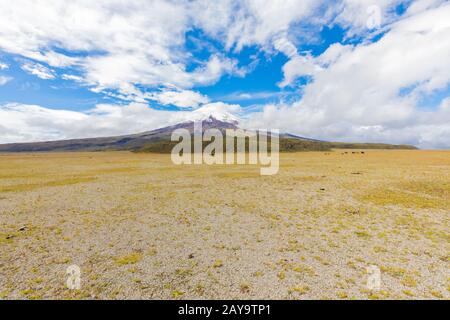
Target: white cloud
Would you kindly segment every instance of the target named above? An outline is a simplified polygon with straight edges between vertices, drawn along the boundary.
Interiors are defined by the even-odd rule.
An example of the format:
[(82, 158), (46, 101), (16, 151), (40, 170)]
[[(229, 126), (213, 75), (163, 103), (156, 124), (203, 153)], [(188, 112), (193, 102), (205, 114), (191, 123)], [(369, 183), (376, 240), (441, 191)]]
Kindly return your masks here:
[(290, 28), (294, 24), (311, 17), (318, 9), (323, 1), (311, 0), (283, 0), (261, 1), (256, 0), (234, 1), (221, 1), (211, 5), (211, 1), (203, 0), (205, 1), (197, 1), (192, 4), (195, 9), (196, 15), (195, 23), (209, 34), (222, 39), (228, 48), (234, 47), (237, 51), (241, 50), (244, 46), (255, 45), (263, 47), (272, 47), (272, 42), (282, 34), (285, 34)]
[[(7, 83), (12, 80), (12, 78), (7, 76), (0, 75), (0, 86), (5, 85)], [(9, 68), (9, 66), (7, 64), (0, 61), (0, 70), (5, 70)]]
[[(188, 71), (186, 66), (191, 57), (184, 49), (185, 33), (193, 27), (200, 27), (206, 33), (222, 41), (229, 48), (234, 47), (238, 50), (245, 46), (257, 45), (267, 49), (272, 49), (272, 42), (285, 37), (292, 26), (314, 16), (323, 1), (313, 0), (280, 0), (264, 2), (253, 0), (241, 1), (231, 0), (214, 3), (205, 0), (191, 1), (170, 1), (156, 0), (151, 2), (139, 0), (125, 2), (117, 0), (79, 1), (74, 2), (18, 0), (10, 3), (0, 2), (0, 49), (45, 63), (53, 67), (79, 67), (86, 73), (85, 79), (88, 83), (102, 87), (120, 88), (124, 83), (138, 83), (151, 86), (170, 84), (186, 87), (215, 83), (223, 74), (232, 74), (243, 75), (243, 70), (236, 67), (236, 61), (214, 55), (208, 60), (200, 63), (199, 67), (192, 72)], [(72, 57), (55, 51), (55, 47), (70, 51), (77, 51), (86, 53), (78, 57)]]
[(321, 71), (321, 67), (316, 63), (314, 58), (311, 55), (307, 54), (303, 56), (301, 55), (296, 55), (291, 58), (282, 68), (284, 76), (283, 81), (279, 85), (280, 87), (284, 87), (291, 84), (297, 78), (301, 76), (312, 76)]
[(345, 53), (352, 51), (352, 46), (344, 46), (339, 43), (335, 43), (329, 47), (323, 54), (318, 57), (314, 57), (309, 53), (301, 55), (297, 53), (292, 54), (289, 61), (282, 68), (284, 78), (279, 84), (280, 87), (284, 87), (292, 84), (298, 77), (307, 76), (316, 76), (320, 72), (327, 68), (330, 65), (334, 63)]
[[(27, 107), (9, 107), (8, 114), (15, 114), (14, 121), (23, 120), (18, 127), (35, 140), (40, 130), (50, 137), (123, 133), (124, 128), (133, 132), (149, 129), (171, 123), (188, 113), (166, 113), (145, 108), (147, 100), (194, 109), (208, 104), (208, 98), (197, 92), (194, 87), (215, 84), (223, 75), (245, 76), (251, 67), (241, 65), (228, 54), (254, 45), (266, 54), (282, 53), (290, 59), (283, 67), (283, 78), (279, 85), (294, 87), (297, 77), (310, 76), (312, 81), (302, 88), (298, 102), (288, 105), (268, 105), (263, 112), (249, 117), (249, 121), (258, 127), (269, 126), (324, 139), (385, 141), (416, 143), (423, 146), (450, 145), (441, 136), (448, 132), (448, 106), (448, 101), (437, 110), (423, 111), (420, 107), (421, 99), (449, 86), (450, 55), (449, 2), (444, 0), (414, 0), (400, 19), (394, 9), (402, 0), (342, 0), (333, 2), (309, 0), (260, 1), (256, 0), (188, 1), (101, 0), (97, 1), (17, 0), (13, 2), (0, 1), (0, 50), (41, 62), (25, 64), (24, 70), (45, 79), (52, 79), (57, 75), (51, 68), (64, 68), (62, 78), (91, 86), (92, 91), (137, 103), (125, 107), (101, 105), (88, 114), (76, 113), (87, 121), (72, 128), (64, 128), (64, 119), (73, 115)], [(322, 26), (338, 24), (348, 31), (346, 36), (356, 35), (364, 40), (358, 45), (333, 44), (318, 58), (296, 49), (306, 40), (313, 40)], [(200, 60), (185, 49), (186, 33), (196, 28), (225, 45), (222, 53), (213, 44), (208, 56)], [(381, 28), (368, 29), (374, 17), (373, 4), (379, 8)], [(369, 39), (380, 32), (386, 32), (381, 40), (372, 44)], [(48, 127), (36, 125), (33, 119), (41, 119)], [(251, 94), (242, 93), (241, 99), (251, 98)], [(77, 58), (63, 52), (78, 52)], [(2, 118), (2, 128), (15, 128), (4, 123)], [(28, 137), (15, 133), (23, 141)], [(330, 10), (323, 11), (324, 2)]]
[[(53, 0), (49, 1), (18, 0), (10, 3), (0, 2), (0, 49), (15, 54), (45, 63), (51, 67), (61, 68), (72, 67), (82, 71), (83, 81), (99, 89), (121, 89), (137, 83), (146, 86), (154, 87), (172, 85), (185, 89), (198, 85), (212, 85), (225, 74), (244, 76), (247, 70), (238, 66), (237, 61), (214, 53), (204, 61), (195, 60), (189, 53), (184, 50), (186, 32), (195, 27), (202, 28), (205, 33), (220, 40), (229, 48), (235, 47), (239, 51), (243, 46), (258, 45), (272, 51), (272, 41), (288, 31), (291, 26), (312, 15), (319, 6), (321, 1), (311, 0), (284, 0), (265, 2), (253, 0), (243, 1), (227, 0), (214, 3), (205, 0), (191, 1), (166, 1), (160, 0), (150, 1), (136, 0), (124, 2), (119, 0), (79, 1), (71, 2)], [(75, 58), (61, 52), (78, 51), (83, 54)], [(187, 66), (196, 61), (198, 67), (193, 69)]]
[(56, 110), (34, 105), (12, 104), (0, 105), (0, 143), (43, 141), (65, 139), (110, 136), (138, 133), (161, 127), (198, 119), (205, 119), (211, 115), (222, 120), (233, 120), (237, 119), (233, 114), (241, 111), (239, 106), (220, 103), (212, 103), (206, 104), (194, 111), (165, 111), (153, 109), (142, 103), (132, 103), (125, 106), (102, 104), (98, 105), (93, 109), (86, 112), (80, 112), (61, 110)]
[(274, 91), (266, 91), (248, 92), (244, 92), (236, 91), (238, 92), (233, 92), (229, 94), (223, 96), (219, 99), (226, 101), (237, 101), (250, 100), (265, 99), (277, 97), (281, 96), (280, 92)]
[(416, 0), (409, 6), (407, 10), (406, 15), (412, 15), (423, 12), (424, 11), (433, 8), (435, 8), (447, 1), (448, 0)]
[(3, 76), (0, 75), (0, 86), (4, 85), (10, 81), (13, 79), (11, 77)]
[(189, 90), (185, 90), (173, 91), (163, 90), (165, 91), (149, 94), (148, 98), (156, 101), (163, 105), (174, 105), (181, 108), (196, 108), (200, 105), (208, 103), (209, 102), (209, 98), (197, 92)]
[(27, 63), (22, 64), (21, 68), (28, 73), (36, 76), (42, 79), (47, 80), (53, 79), (56, 77), (55, 76), (54, 72), (50, 69), (41, 64), (37, 63), (29, 62), (25, 62)]
[[(215, 83), (223, 74), (245, 75), (245, 69), (238, 67), (236, 60), (213, 54), (205, 61), (195, 61), (199, 67), (188, 70), (188, 65), (195, 60), (184, 50), (185, 34), (192, 26), (197, 14), (194, 10), (194, 6), (188, 1), (147, 1), (137, 0), (125, 2), (117, 0), (81, 1), (74, 2), (18, 0), (10, 3), (0, 2), (0, 49), (15, 54), (48, 64), (49, 66), (59, 68), (72, 67), (82, 71), (83, 81), (101, 90), (126, 88), (138, 84), (153, 87), (172, 85), (183, 88), (189, 88), (195, 85), (207, 85)], [(75, 58), (56, 51), (55, 47), (70, 52), (76, 51), (83, 54)], [(51, 73), (35, 71), (37, 75), (49, 78)]]
[(63, 74), (61, 77), (62, 79), (72, 81), (79, 82), (83, 82), (83, 78), (79, 76), (68, 74)]
[(401, 0), (342, 0), (329, 9), (335, 14), (334, 22), (348, 29), (347, 34), (348, 36), (352, 36), (356, 34), (365, 34), (380, 29), (387, 24), (393, 21), (396, 17), (395, 7), (405, 1)]
[[(314, 137), (335, 140), (405, 142), (416, 144), (425, 147), (450, 147), (450, 142), (446, 136), (450, 129), (449, 110), (446, 104), (435, 110), (424, 111), (420, 106), (421, 97), (434, 94), (437, 89), (446, 90), (450, 82), (450, 39), (448, 35), (450, 31), (450, 2), (437, 7), (411, 16), (391, 25), (391, 29), (379, 42), (345, 46), (339, 45), (332, 46), (321, 56), (309, 62), (324, 67), (318, 72), (304, 71), (304, 67), (298, 68), (298, 74), (313, 74), (313, 81), (305, 87), (302, 99), (292, 105), (272, 105), (265, 108), (264, 112), (254, 115), (248, 123), (256, 127), (265, 126), (277, 127)], [(401, 91), (410, 87), (410, 92), (402, 95)]]
[[(225, 74), (244, 76), (246, 69), (237, 67), (237, 61), (214, 54), (205, 61), (196, 61), (199, 65), (194, 69), (186, 67), (194, 60), (184, 49), (186, 32), (195, 27), (200, 28), (207, 34), (223, 42), (227, 48), (239, 51), (246, 46), (256, 45), (269, 51), (274, 49), (296, 57), (296, 65), (300, 59), (296, 52), (295, 44), (303, 38), (309, 30), (333, 19), (333, 15), (337, 15), (335, 21), (356, 30), (363, 27), (367, 18), (367, 8), (374, 4), (380, 7), (384, 14), (401, 0), (342, 0), (329, 6), (331, 12), (323, 13), (324, 0), (277, 0), (269, 1), (247, 0), (243, 1), (231, 0), (212, 2), (208, 0), (186, 1), (150, 1), (136, 0), (124, 2), (119, 0), (79, 1), (72, 2), (52, 0), (48, 1), (17, 0), (13, 2), (0, 2), (0, 49), (45, 63), (52, 67), (60, 68), (71, 67), (81, 70), (84, 81), (99, 89), (120, 89), (137, 84), (154, 87), (172, 85), (183, 88), (213, 84)], [(83, 54), (76, 58), (60, 52), (76, 51)], [(301, 24), (309, 25), (300, 32), (294, 30)]]

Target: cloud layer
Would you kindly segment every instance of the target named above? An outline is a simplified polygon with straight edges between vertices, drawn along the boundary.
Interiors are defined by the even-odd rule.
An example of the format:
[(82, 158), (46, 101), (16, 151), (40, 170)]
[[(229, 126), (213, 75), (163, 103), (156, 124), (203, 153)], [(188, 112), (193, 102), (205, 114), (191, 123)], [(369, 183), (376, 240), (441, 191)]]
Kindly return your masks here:
[(208, 103), (193, 111), (167, 111), (148, 108), (147, 104), (141, 103), (132, 103), (124, 106), (101, 104), (86, 112), (80, 112), (50, 109), (34, 105), (10, 104), (0, 106), (0, 136), (3, 143), (46, 141), (61, 139), (66, 139), (111, 136), (142, 132), (157, 128), (176, 124), (181, 122), (205, 119), (211, 115), (218, 119), (226, 121), (233, 121), (238, 119), (233, 115), (241, 112), (240, 106), (221, 103)]
[[(448, 148), (450, 128), (449, 104), (450, 78), (450, 3), (443, 0), (357, 0), (286, 0), (260, 1), (256, 0), (188, 1), (101, 0), (97, 1), (18, 0), (13, 2), (0, 2), (0, 51), (13, 56), (24, 72), (46, 81), (65, 80), (98, 94), (120, 100), (122, 104), (101, 104), (85, 112), (49, 109), (44, 106), (9, 103), (0, 106), (0, 142), (31, 141), (130, 133), (159, 127), (192, 117), (191, 112), (205, 112), (240, 111), (245, 125), (260, 128), (269, 127), (317, 138), (346, 141), (379, 141), (416, 144), (423, 147)], [(290, 90), (296, 94), (290, 101), (258, 106), (259, 112), (251, 112), (213, 100), (198, 88), (214, 85), (224, 77), (244, 78), (252, 73), (262, 56), (269, 60), (278, 53), (288, 61), (281, 67), (280, 93), (262, 92), (259, 97), (282, 97), (282, 90)], [(344, 41), (332, 43), (319, 55), (298, 49), (305, 45), (323, 41), (320, 35), (324, 26), (344, 29)], [(12, 79), (6, 63), (0, 61), (0, 86), (7, 85)], [(227, 96), (242, 100), (257, 97), (258, 93), (235, 91)], [(260, 55), (244, 61), (237, 57), (246, 48), (253, 48)], [(154, 106), (161, 108), (173, 106), (183, 111), (154, 110)], [(189, 46), (188, 40), (195, 43), (195, 50)]]

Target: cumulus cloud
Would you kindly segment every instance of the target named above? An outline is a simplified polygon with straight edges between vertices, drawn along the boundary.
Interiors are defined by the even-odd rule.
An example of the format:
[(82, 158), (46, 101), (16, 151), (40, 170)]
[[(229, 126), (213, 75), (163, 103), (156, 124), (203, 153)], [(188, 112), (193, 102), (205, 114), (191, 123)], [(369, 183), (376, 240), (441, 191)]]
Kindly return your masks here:
[(189, 90), (185, 90), (173, 91), (163, 90), (165, 91), (149, 94), (148, 98), (156, 101), (163, 105), (174, 105), (181, 108), (196, 108), (201, 105), (209, 102), (209, 98), (197, 92)]
[[(148, 86), (175, 85), (184, 88), (215, 83), (224, 74), (244, 75), (246, 70), (239, 67), (236, 60), (213, 54), (205, 61), (197, 61), (197, 67), (188, 71), (188, 66), (192, 61), (191, 56), (184, 50), (185, 34), (192, 26), (192, 21), (197, 13), (193, 11), (192, 4), (187, 1), (169, 1), (157, 0), (149, 2), (140, 0), (128, 1), (111, 0), (66, 2), (62, 1), (39, 1), (19, 0), (10, 3), (0, 2), (0, 49), (15, 54), (32, 59), (56, 68), (72, 67), (80, 71), (83, 80), (100, 91), (104, 89), (116, 89), (120, 91), (137, 83)], [(33, 65), (27, 64), (24, 69), (44, 79), (52, 79), (52, 73), (42, 65)], [(62, 52), (80, 52), (74, 57)]]
[[(238, 61), (214, 53), (205, 61), (197, 61), (197, 68), (187, 70), (193, 59), (184, 49), (186, 31), (196, 27), (200, 28), (207, 34), (220, 41), (229, 49), (233, 47), (238, 51), (245, 46), (256, 45), (272, 50), (272, 41), (289, 30), (292, 25), (311, 16), (320, 5), (321, 1), (311, 0), (281, 0), (266, 2), (251, 0), (243, 1), (231, 0), (216, 2), (202, 0), (194, 1), (170, 1), (156, 0), (151, 2), (140, 0), (129, 1), (111, 0), (65, 2), (55, 0), (47, 1), (18, 0), (11, 3), (0, 2), (0, 49), (35, 60), (55, 68), (72, 67), (82, 71), (82, 76), (85, 82), (100, 89), (107, 88), (120, 89), (125, 86), (135, 83), (151, 86), (159, 86), (169, 84), (185, 88), (201, 85), (214, 84), (223, 74), (245, 75), (246, 69), (238, 66)], [(63, 53), (70, 51), (80, 52), (77, 57)]]
[(321, 70), (321, 68), (315, 61), (311, 55), (308, 54), (304, 55), (296, 55), (289, 60), (282, 68), (284, 76), (284, 79), (279, 84), (280, 87), (284, 87), (288, 85), (292, 84), (295, 79), (302, 76), (313, 76)]
[(338, 4), (330, 9), (335, 13), (334, 22), (339, 24), (348, 29), (347, 34), (348, 36), (352, 36), (355, 34), (367, 33), (375, 29), (379, 29), (393, 20), (396, 16), (395, 7), (405, 1), (399, 0), (345, 0), (338, 2)]
[(327, 139), (359, 141), (379, 141), (404, 143), (406, 142), (425, 147), (449, 147), (449, 141), (445, 137), (450, 129), (448, 99), (436, 110), (422, 110), (420, 103), (422, 97), (432, 95), (439, 89), (445, 89), (450, 83), (450, 58), (450, 39), (448, 35), (450, 31), (450, 3), (408, 17), (392, 25), (390, 30), (379, 42), (343, 46), (339, 44), (331, 47), (321, 56), (311, 59), (310, 63), (325, 66), (320, 71), (304, 72), (304, 67), (298, 68), (298, 74), (313, 74), (313, 81), (306, 86), (302, 98), (292, 105), (268, 105), (263, 112), (254, 115), (248, 123), (252, 126), (275, 126), (306, 135)]
[[(190, 70), (187, 66), (193, 61), (190, 55), (184, 48), (186, 31), (196, 27), (202, 29), (204, 33), (222, 42), (226, 48), (239, 51), (246, 46), (257, 45), (269, 51), (275, 49), (286, 53), (289, 47), (279, 45), (280, 39), (290, 45), (290, 50), (294, 52), (298, 34), (291, 32), (293, 26), (322, 19), (325, 23), (330, 17), (319, 18), (318, 11), (326, 1), (308, 0), (278, 0), (263, 2), (256, 0), (237, 1), (229, 0), (212, 3), (206, 0), (188, 1), (149, 1), (137, 0), (124, 2), (119, 0), (79, 1), (74, 2), (17, 0), (11, 3), (0, 2), (0, 49), (32, 59), (56, 68), (72, 67), (81, 71), (80, 77), (99, 91), (106, 89), (116, 89), (126, 96), (125, 88), (129, 88), (136, 83), (149, 86), (175, 85), (182, 88), (213, 84), (224, 74), (245, 75), (246, 69), (238, 66), (238, 61), (214, 53), (205, 61), (198, 61), (198, 67)], [(341, 0), (334, 8), (339, 8), (342, 17), (339, 21), (360, 21), (356, 17), (369, 3), (355, 4), (359, 1)], [(396, 1), (380, 0), (378, 4), (384, 8)], [(45, 79), (49, 79), (51, 73), (35, 71)], [(61, 52), (75, 51), (82, 54), (73, 56)], [(292, 64), (299, 64), (298, 56)]]
[(238, 51), (246, 46), (255, 45), (263, 47), (273, 47), (273, 41), (281, 35), (286, 33), (292, 25), (313, 16), (323, 3), (323, 1), (311, 0), (284, 0), (260, 1), (256, 0), (234, 1), (218, 1), (214, 4), (207, 0), (193, 2), (192, 5), (195, 9), (196, 14), (195, 23), (209, 34), (220, 39), (225, 42), (227, 48), (234, 48)]

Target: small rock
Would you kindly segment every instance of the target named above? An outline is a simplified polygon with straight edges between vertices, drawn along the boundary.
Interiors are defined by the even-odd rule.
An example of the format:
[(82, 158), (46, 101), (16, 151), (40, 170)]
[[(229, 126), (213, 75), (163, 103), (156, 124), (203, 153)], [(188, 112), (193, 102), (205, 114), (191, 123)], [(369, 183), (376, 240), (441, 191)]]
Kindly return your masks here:
[(194, 254), (190, 253), (192, 254), (189, 254), (188, 258), (191, 259), (195, 258), (194, 257)]
[(19, 228), (19, 231), (24, 231), (28, 228), (25, 226), (23, 226)]

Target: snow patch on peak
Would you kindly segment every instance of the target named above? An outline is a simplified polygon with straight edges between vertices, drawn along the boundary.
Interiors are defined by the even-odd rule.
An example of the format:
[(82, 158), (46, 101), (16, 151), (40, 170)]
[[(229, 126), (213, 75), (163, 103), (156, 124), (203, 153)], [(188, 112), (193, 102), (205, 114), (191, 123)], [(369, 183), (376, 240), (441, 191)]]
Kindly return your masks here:
[(240, 123), (240, 118), (234, 114), (240, 112), (240, 105), (231, 105), (218, 102), (219, 103), (213, 103), (207, 104), (191, 112), (190, 113), (190, 121), (209, 121), (218, 120), (223, 122), (234, 123)]

